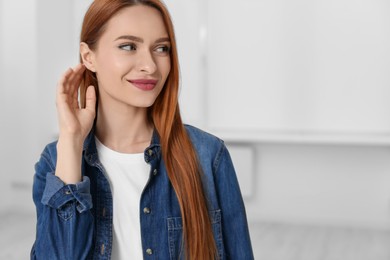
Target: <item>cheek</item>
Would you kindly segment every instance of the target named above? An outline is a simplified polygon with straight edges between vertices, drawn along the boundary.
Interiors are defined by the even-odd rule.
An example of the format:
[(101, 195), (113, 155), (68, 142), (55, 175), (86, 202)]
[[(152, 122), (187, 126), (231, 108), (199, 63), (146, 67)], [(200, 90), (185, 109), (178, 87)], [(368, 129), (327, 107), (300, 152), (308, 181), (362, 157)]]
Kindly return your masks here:
[(165, 78), (167, 77), (171, 69), (171, 66), (170, 59), (165, 59), (167, 60), (161, 60), (158, 65), (159, 66), (159, 70), (161, 74), (162, 77)]
[(131, 64), (130, 63), (130, 59), (127, 58), (122, 56), (119, 56), (109, 52), (106, 52), (100, 56), (99, 62), (101, 73), (107, 74), (112, 76), (115, 74), (122, 73), (127, 69), (128, 69)]
[(100, 55), (99, 63), (97, 69), (97, 76), (100, 88), (106, 89), (106, 91), (114, 92), (118, 89), (117, 87), (121, 86), (123, 78), (127, 71), (125, 68), (129, 68), (125, 64), (124, 60), (116, 56), (108, 54)]

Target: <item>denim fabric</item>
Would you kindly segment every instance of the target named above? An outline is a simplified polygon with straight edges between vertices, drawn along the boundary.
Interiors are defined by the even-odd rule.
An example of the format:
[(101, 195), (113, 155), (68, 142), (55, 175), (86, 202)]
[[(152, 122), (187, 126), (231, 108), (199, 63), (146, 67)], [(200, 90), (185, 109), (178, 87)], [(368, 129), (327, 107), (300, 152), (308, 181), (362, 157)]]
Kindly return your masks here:
[[(108, 181), (105, 177), (103, 165), (99, 161), (96, 149), (93, 130), (84, 143), (82, 167), (83, 180), (78, 184), (66, 185), (54, 175), (56, 162), (56, 142), (47, 145), (35, 167), (33, 191), (33, 198), (37, 212), (37, 228), (36, 239), (31, 251), (31, 259), (110, 259), (112, 247), (112, 228), (113, 206), (112, 195)], [(204, 174), (202, 180), (207, 200), (214, 237), (216, 242), (220, 259), (229, 259), (240, 260), (253, 259), (252, 250), (244, 205), (233, 165), (229, 154), (222, 140), (191, 126), (185, 126), (195, 148)], [(141, 196), (140, 203), (140, 218), (143, 255), (144, 259), (179, 259), (185, 255), (181, 252), (182, 238), (182, 222), (180, 208), (176, 195), (170, 182), (161, 155), (160, 146), (158, 136), (154, 134), (150, 145), (145, 151), (145, 160), (151, 167), (150, 176)]]

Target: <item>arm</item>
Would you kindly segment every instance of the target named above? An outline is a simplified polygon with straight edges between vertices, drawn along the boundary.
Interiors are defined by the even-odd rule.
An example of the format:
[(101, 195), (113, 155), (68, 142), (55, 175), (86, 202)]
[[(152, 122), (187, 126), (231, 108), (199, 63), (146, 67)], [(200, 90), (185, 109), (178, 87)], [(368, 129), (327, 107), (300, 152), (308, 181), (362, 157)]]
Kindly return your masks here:
[(89, 210), (93, 207), (89, 190), (89, 178), (82, 179), (81, 170), (82, 152), (83, 142), (92, 126), (95, 115), (96, 96), (93, 87), (89, 86), (86, 95), (86, 108), (80, 108), (78, 100), (78, 93), (79, 87), (85, 68), (81, 63), (73, 69), (68, 69), (62, 77), (57, 86), (57, 106), (60, 134), (57, 146), (49, 145), (45, 150), (35, 168), (33, 191), (34, 202), (37, 210), (37, 230), (36, 239), (31, 254), (31, 259), (85, 259), (92, 244), (93, 226), (93, 218)]
[(57, 176), (66, 183), (78, 183), (81, 179), (81, 164), (83, 143), (86, 137), (91, 130), (96, 113), (95, 111), (96, 97), (95, 91), (93, 86), (89, 86), (86, 93), (86, 107), (81, 109), (78, 99), (78, 92), (82, 77), (85, 70), (84, 65), (80, 64), (73, 69), (68, 69), (59, 81), (57, 88), (57, 95), (56, 100), (59, 125), (59, 140), (57, 144), (57, 149), (58, 153), (55, 174)]
[(228, 150), (223, 144), (215, 161), (216, 168), (215, 175), (217, 179), (216, 184), (222, 216), (222, 221), (223, 241), (226, 254), (226, 259), (240, 259), (245, 260), (254, 259), (250, 238), (244, 203), (242, 197), (235, 171)]
[[(92, 245), (93, 225), (93, 218), (90, 210), (92, 206), (91, 196), (89, 192), (89, 179), (85, 176), (83, 181), (76, 184), (64, 184), (58, 177), (54, 175), (55, 168), (51, 161), (54, 156), (48, 152), (51, 150), (48, 146), (42, 154), (40, 159), (35, 167), (35, 171), (33, 189), (33, 198), (36, 208), (37, 216), (36, 239), (31, 252), (31, 259), (86, 259)], [(56, 148), (52, 147), (53, 151)]]

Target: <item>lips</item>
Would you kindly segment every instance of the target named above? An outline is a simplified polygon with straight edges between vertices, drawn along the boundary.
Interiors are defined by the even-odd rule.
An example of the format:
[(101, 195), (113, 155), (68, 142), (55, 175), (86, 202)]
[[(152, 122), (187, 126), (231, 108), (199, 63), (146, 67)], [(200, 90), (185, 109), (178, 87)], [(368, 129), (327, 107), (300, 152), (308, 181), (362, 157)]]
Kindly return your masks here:
[(133, 80), (128, 80), (128, 82), (129, 82), (137, 88), (144, 91), (149, 91), (154, 89), (158, 81), (159, 80), (147, 79), (135, 79)]

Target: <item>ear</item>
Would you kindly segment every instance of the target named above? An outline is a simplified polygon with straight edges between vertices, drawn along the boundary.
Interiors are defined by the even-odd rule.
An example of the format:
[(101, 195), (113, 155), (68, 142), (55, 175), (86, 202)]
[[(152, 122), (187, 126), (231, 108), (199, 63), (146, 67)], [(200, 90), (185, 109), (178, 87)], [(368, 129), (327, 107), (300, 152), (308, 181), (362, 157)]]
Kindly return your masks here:
[(95, 58), (94, 60), (95, 55), (94, 53), (85, 42), (81, 42), (80, 45), (80, 55), (84, 65), (85, 65), (87, 69), (93, 72), (96, 72), (95, 63)]

